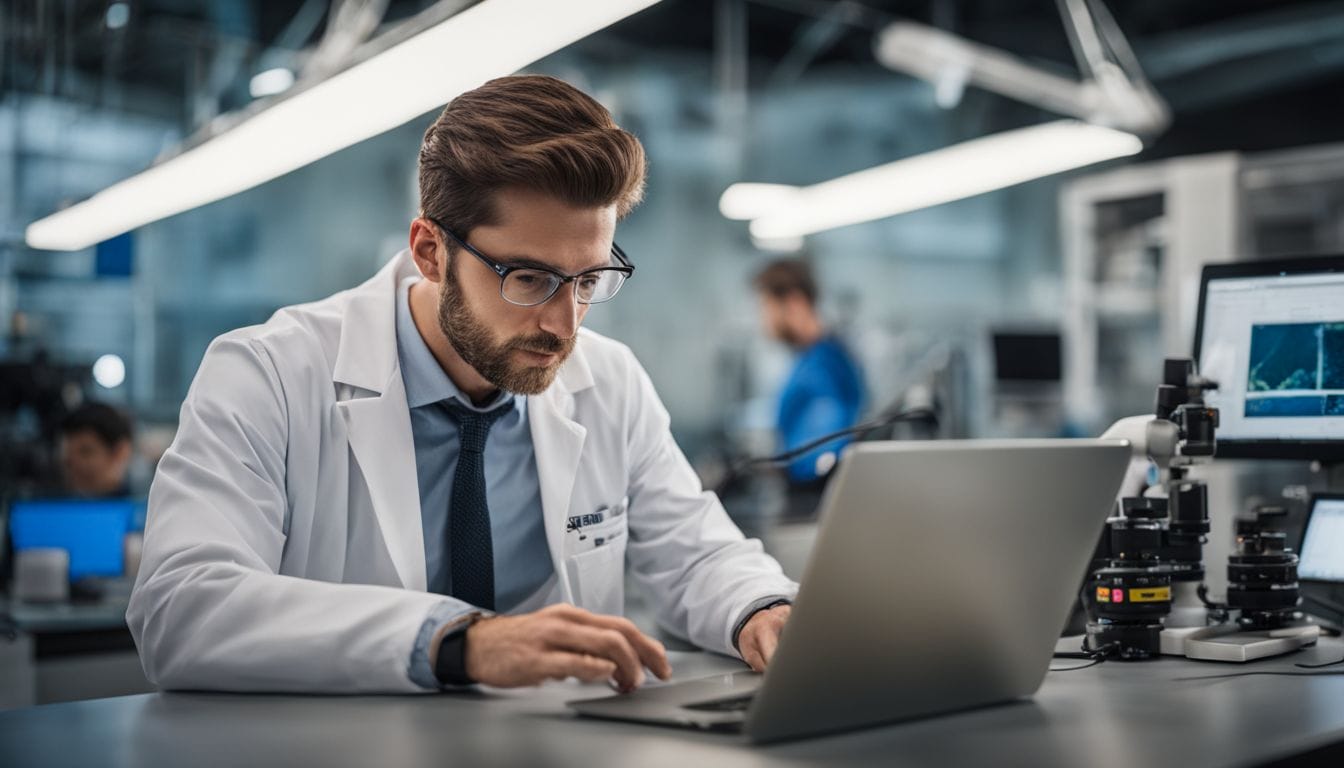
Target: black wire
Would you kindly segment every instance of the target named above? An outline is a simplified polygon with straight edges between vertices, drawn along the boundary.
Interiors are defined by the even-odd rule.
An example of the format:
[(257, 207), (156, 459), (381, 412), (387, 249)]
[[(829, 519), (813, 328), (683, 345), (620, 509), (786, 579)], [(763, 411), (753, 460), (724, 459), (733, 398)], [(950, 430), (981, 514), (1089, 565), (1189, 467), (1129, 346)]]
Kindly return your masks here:
[(1344, 658), (1334, 661), (1317, 664), (1312, 664), (1296, 663), (1295, 666), (1300, 668), (1309, 669), (1317, 669), (1336, 665), (1344, 663)]
[(1085, 664), (1068, 667), (1058, 668), (1052, 667), (1047, 670), (1049, 672), (1061, 672), (1074, 671), (1089, 668), (1100, 664), (1107, 660), (1107, 657), (1103, 656), (1094, 659), (1090, 662)]
[(1231, 678), (1249, 676), (1292, 676), (1301, 677), (1324, 676), (1344, 676), (1344, 671), (1318, 672), (1264, 671), (1253, 671), (1249, 672), (1231, 673), (1224, 674), (1173, 678), (1178, 681), (1197, 680), (1205, 680)]
[(781, 453), (769, 456), (748, 458), (738, 462), (731, 467), (715, 488), (715, 492), (721, 496), (726, 487), (748, 470), (756, 466), (777, 465), (786, 463), (818, 447), (847, 436), (859, 435), (901, 422), (923, 420), (937, 424), (937, 415), (931, 408), (919, 407), (884, 416), (817, 438), (802, 445)]
[(1119, 645), (1115, 643), (1108, 643), (1095, 650), (1088, 650), (1085, 644), (1081, 652), (1055, 652), (1052, 658), (1081, 659), (1091, 659), (1090, 663), (1070, 667), (1048, 668), (1048, 672), (1060, 672), (1080, 670), (1095, 666), (1107, 660), (1119, 650)]

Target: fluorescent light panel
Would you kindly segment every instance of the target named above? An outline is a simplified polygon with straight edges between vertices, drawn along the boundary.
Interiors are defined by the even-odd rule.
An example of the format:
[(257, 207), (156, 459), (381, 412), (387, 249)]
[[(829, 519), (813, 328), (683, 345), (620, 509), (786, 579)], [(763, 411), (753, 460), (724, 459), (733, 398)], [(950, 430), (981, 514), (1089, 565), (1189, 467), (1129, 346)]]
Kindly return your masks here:
[[(1073, 120), (1063, 120), (987, 136), (798, 189), (796, 194), (783, 196), (784, 204), (770, 206), (782, 199), (778, 190), (768, 190), (769, 199), (759, 203), (738, 198), (733, 201), (736, 210), (769, 209), (750, 224), (751, 235), (762, 240), (779, 240), (886, 217), (968, 197), (1107, 160), (1132, 155), (1142, 150), (1142, 141), (1132, 134)], [(734, 190), (731, 186), (722, 199), (729, 199)]]
[(154, 221), (227, 197), (251, 188), (411, 120), (491, 78), (515, 72), (545, 56), (654, 3), (659, 0), (585, 0), (568, 4), (547, 0), (486, 0), (403, 42), (324, 81), (279, 102), (204, 143), (102, 191), (87, 200), (30, 224), (25, 235), (30, 247), (55, 250), (77, 250)]

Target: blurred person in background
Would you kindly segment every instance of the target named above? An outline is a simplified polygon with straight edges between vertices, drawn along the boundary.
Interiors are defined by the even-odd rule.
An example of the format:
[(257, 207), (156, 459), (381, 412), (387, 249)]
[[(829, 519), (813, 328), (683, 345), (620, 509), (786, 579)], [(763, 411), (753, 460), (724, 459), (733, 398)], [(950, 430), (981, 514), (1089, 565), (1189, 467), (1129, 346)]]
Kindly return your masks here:
[[(789, 346), (796, 356), (793, 368), (779, 393), (777, 423), (781, 451), (791, 451), (828, 434), (856, 425), (866, 397), (861, 369), (847, 348), (835, 334), (828, 330), (817, 310), (818, 292), (816, 280), (808, 263), (797, 259), (780, 259), (766, 264), (756, 275), (753, 283), (758, 295), (763, 327), (769, 336)], [(805, 452), (787, 465), (787, 476), (795, 492), (819, 491), (843, 448), (853, 439), (845, 436)]]
[(92, 498), (112, 498), (129, 496), (128, 470), (132, 456), (132, 426), (130, 420), (119, 410), (104, 403), (89, 401), (68, 414), (61, 424), (61, 461), (66, 490), (73, 495)]

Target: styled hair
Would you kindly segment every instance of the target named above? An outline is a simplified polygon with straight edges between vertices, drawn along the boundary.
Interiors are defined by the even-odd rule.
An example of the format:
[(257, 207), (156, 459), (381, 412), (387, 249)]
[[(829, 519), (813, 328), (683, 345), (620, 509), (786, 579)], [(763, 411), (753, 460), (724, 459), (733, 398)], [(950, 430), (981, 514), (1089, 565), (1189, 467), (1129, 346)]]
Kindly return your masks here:
[(811, 269), (807, 262), (797, 259), (780, 259), (768, 263), (756, 273), (753, 283), (756, 290), (774, 298), (783, 299), (793, 294), (801, 294), (810, 305), (815, 305), (818, 297), (817, 285)]
[(465, 239), (475, 227), (497, 223), (496, 193), (504, 188), (519, 187), (549, 195), (574, 207), (616, 207), (618, 219), (627, 215), (642, 200), (646, 170), (645, 151), (637, 138), (616, 125), (607, 109), (594, 99), (561, 80), (549, 76), (525, 75), (497, 78), (450, 101), (426, 132), (419, 152), (420, 214), (435, 218)]
[(68, 414), (60, 424), (61, 435), (67, 436), (86, 431), (92, 432), (103, 443), (109, 448), (114, 448), (123, 441), (129, 441), (132, 436), (132, 428), (130, 420), (119, 410), (105, 403), (88, 401)]

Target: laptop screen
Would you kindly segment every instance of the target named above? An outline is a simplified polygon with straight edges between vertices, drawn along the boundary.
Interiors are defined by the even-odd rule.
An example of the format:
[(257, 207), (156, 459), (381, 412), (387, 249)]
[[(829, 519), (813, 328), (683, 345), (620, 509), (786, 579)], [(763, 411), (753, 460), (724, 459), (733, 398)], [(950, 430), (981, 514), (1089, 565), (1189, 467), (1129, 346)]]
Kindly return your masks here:
[(1299, 577), (1306, 580), (1344, 582), (1344, 496), (1318, 496), (1313, 501), (1313, 506), (1303, 538), (1298, 569)]

